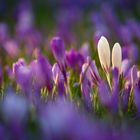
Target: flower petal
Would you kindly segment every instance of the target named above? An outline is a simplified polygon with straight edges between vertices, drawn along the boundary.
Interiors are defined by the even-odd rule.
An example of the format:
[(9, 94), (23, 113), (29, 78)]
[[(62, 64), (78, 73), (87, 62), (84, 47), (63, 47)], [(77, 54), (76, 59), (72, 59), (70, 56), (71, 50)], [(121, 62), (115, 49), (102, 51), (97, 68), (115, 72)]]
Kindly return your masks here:
[(121, 47), (119, 43), (115, 43), (113, 47), (112, 54), (112, 64), (113, 68), (116, 67), (117, 67), (119, 71), (121, 70), (122, 60), (122, 52)]
[(99, 41), (98, 44), (98, 51), (99, 59), (102, 67), (105, 71), (109, 71), (108, 70), (110, 66), (110, 49), (109, 44), (107, 40), (104, 36), (102, 36)]

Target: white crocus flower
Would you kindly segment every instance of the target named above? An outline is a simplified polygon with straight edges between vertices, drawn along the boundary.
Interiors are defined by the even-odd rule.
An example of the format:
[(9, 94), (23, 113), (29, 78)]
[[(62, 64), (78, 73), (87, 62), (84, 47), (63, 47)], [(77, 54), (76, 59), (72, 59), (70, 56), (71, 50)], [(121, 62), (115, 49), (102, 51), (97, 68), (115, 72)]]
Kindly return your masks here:
[(99, 41), (98, 44), (98, 53), (100, 62), (103, 69), (107, 72), (108, 72), (110, 65), (110, 49), (109, 44), (107, 40), (104, 36), (102, 36)]
[[(107, 40), (104, 36), (102, 36), (99, 41), (98, 44), (98, 54), (101, 65), (104, 70), (105, 70), (107, 78), (110, 88), (111, 88), (110, 73), (109, 74), (110, 64), (110, 48), (109, 44)], [(120, 43), (115, 43), (113, 47), (112, 54), (112, 65), (113, 69), (114, 67), (118, 68), (120, 74), (122, 62), (122, 53), (121, 48), (119, 44)]]
[(122, 62), (122, 54), (121, 47), (119, 43), (115, 43), (112, 50), (112, 65), (114, 69), (114, 67), (118, 68), (118, 69), (120, 73)]
[[(110, 55), (111, 51), (110, 53), (110, 48), (109, 44), (107, 40), (104, 36), (102, 36), (99, 41), (98, 44), (98, 53), (100, 62), (103, 69), (107, 72), (110, 72), (108, 71), (110, 67)], [(112, 68), (117, 67), (120, 73), (121, 70), (122, 62), (122, 52), (121, 47), (119, 43), (115, 43), (112, 50), (112, 67), (114, 67)]]

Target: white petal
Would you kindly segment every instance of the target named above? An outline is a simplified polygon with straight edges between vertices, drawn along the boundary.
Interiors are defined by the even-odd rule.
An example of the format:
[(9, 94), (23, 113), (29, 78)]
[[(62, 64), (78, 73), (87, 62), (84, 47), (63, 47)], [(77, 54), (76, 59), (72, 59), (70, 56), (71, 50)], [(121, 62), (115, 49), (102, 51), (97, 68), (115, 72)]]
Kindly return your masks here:
[(102, 36), (99, 41), (98, 44), (97, 48), (98, 46), (98, 52), (99, 58), (102, 68), (106, 70), (107, 71), (109, 69), (110, 65), (110, 49), (109, 44), (107, 40), (104, 36)]
[(113, 68), (116, 67), (117, 67), (119, 71), (121, 70), (122, 60), (122, 52), (121, 47), (119, 43), (115, 43), (113, 47), (112, 54), (112, 64)]

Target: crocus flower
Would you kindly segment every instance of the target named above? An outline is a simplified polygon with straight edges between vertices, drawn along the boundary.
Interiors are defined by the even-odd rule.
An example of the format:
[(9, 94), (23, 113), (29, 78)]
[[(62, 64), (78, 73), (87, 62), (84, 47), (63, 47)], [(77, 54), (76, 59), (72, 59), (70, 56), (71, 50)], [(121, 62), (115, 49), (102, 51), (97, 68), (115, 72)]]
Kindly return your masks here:
[(83, 44), (82, 45), (79, 51), (79, 53), (84, 57), (85, 61), (87, 57), (90, 56), (90, 46), (88, 42), (86, 42)]
[(64, 44), (63, 40), (59, 37), (54, 37), (51, 41), (51, 48), (54, 56), (56, 60), (57, 61), (60, 68), (63, 74), (65, 79), (65, 83), (67, 83), (66, 71), (65, 62), (65, 51)]
[(83, 63), (84, 63), (84, 56), (77, 51), (73, 48), (70, 49), (70, 50), (66, 52), (66, 61), (69, 66), (70, 64), (70, 66), (73, 70), (74, 71), (80, 71)]
[(8, 33), (8, 28), (7, 24), (3, 23), (0, 23), (0, 42), (3, 43), (7, 40), (9, 36)]
[(64, 44), (63, 40), (59, 37), (54, 37), (51, 41), (51, 48), (54, 56), (57, 62), (60, 63), (64, 64), (65, 56), (65, 51)]
[(59, 95), (62, 96), (60, 95), (65, 95), (65, 90), (64, 81), (64, 77), (57, 63), (55, 63), (52, 68), (53, 78), (54, 81), (57, 87), (58, 96)]
[(86, 62), (84, 65), (83, 63), (82, 70), (82, 71), (80, 75), (81, 88), (82, 96), (83, 94), (83, 99), (85, 104), (88, 109), (91, 109), (91, 85), (92, 87), (91, 83), (92, 85), (91, 79), (92, 81), (91, 77), (89, 80), (90, 73), (89, 68), (89, 66)]
[(137, 69), (135, 65), (131, 68), (131, 84), (133, 88), (134, 88), (134, 87), (136, 84), (138, 80), (137, 73)]
[(97, 70), (96, 64), (94, 60), (90, 60), (92, 59), (89, 57), (87, 57), (87, 62), (89, 66), (90, 75), (86, 76), (92, 78), (92, 82), (96, 85), (98, 85), (98, 83), (99, 83), (101, 79), (99, 73), (98, 72), (98, 68)]
[(106, 107), (107, 107), (107, 109), (113, 113), (117, 113), (118, 112), (118, 108), (119, 102), (118, 103), (119, 99), (118, 101), (119, 94), (118, 87), (115, 85), (112, 90), (112, 91), (110, 90), (106, 82), (105, 81), (101, 81), (98, 86), (99, 95), (99, 99), (102, 105)]
[(125, 58), (122, 62), (121, 70), (121, 74), (122, 72), (125, 78), (128, 74), (131, 66), (131, 64), (130, 60), (126, 59)]
[(111, 93), (108, 86), (107, 87), (107, 83), (105, 81), (101, 81), (99, 84), (98, 88), (99, 90), (99, 94), (100, 100), (102, 104), (108, 107), (110, 107), (111, 103), (110, 105), (111, 102), (111, 97), (112, 99), (111, 94)]
[(109, 44), (106, 38), (102, 36), (99, 41), (98, 44), (98, 53), (100, 62), (103, 69), (107, 72), (109, 71), (110, 65), (110, 49)]
[(16, 74), (17, 71), (20, 66), (24, 66), (25, 64), (25, 60), (23, 58), (19, 58), (17, 62), (13, 64), (13, 68), (12, 66), (13, 70), (12, 69), (14, 75), (15, 74)]
[(20, 64), (18, 61), (17, 63), (13, 65), (13, 71), (14, 69), (13, 73), (15, 77), (17, 84), (19, 84), (24, 94), (28, 97), (31, 95), (32, 83), (32, 72), (30, 68), (28, 66)]
[(44, 87), (46, 86), (49, 91), (51, 91), (53, 87), (53, 78), (52, 71), (52, 67), (48, 61), (47, 58), (46, 58), (41, 54), (39, 54), (37, 60), (34, 60), (30, 65), (31, 68), (33, 72), (33, 76), (36, 84), (40, 87)]
[[(110, 54), (111, 56), (110, 51), (110, 47), (108, 42), (106, 38), (102, 36), (99, 41), (98, 44), (98, 53), (100, 62), (102, 67), (105, 71), (105, 72), (109, 72), (110, 66)], [(120, 72), (122, 60), (122, 55), (121, 48), (119, 44), (120, 43), (115, 43), (113, 47), (112, 54), (112, 62), (113, 68), (116, 67), (117, 67)]]
[(122, 60), (122, 55), (121, 48), (119, 44), (120, 43), (115, 43), (112, 51), (112, 64), (114, 69), (114, 67), (118, 68), (119, 72), (121, 70)]

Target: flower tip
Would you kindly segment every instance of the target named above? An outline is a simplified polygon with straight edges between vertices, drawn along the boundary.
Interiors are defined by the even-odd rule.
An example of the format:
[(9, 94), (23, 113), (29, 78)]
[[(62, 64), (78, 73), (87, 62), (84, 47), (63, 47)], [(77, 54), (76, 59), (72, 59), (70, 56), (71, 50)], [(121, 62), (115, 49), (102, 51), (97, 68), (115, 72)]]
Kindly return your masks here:
[(103, 69), (105, 69), (105, 71), (109, 71), (108, 70), (110, 66), (110, 49), (109, 44), (107, 40), (104, 36), (101, 36), (101, 38), (99, 40), (97, 48), (98, 48), (98, 53), (100, 62)]
[(50, 43), (51, 48), (54, 56), (57, 61), (59, 60), (60, 61), (64, 59), (65, 53), (64, 43), (63, 39), (62, 39), (59, 37), (53, 37)]
[(119, 71), (121, 70), (122, 60), (122, 52), (121, 47), (119, 43), (115, 43), (113, 47), (112, 54), (112, 62), (113, 68), (116, 67), (117, 67)]

